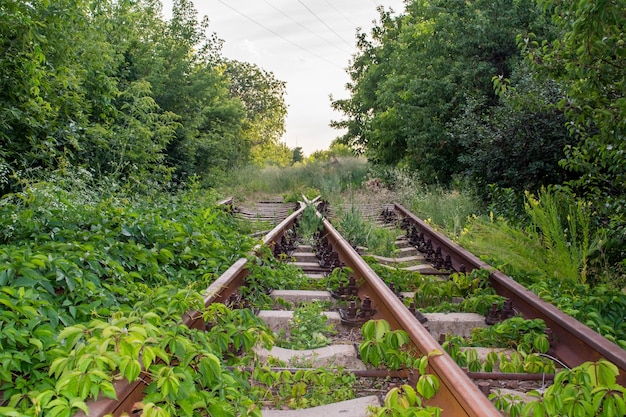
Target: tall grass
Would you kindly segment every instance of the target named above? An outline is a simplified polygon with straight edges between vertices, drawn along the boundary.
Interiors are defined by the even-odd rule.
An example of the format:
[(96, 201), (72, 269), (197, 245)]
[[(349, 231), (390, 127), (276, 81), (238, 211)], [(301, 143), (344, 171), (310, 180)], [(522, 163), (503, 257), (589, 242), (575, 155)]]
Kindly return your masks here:
[(395, 188), (402, 204), (418, 216), (441, 229), (454, 236), (458, 236), (462, 231), (467, 223), (469, 216), (481, 213), (482, 205), (468, 187), (464, 187), (459, 184), (453, 188), (448, 188), (437, 185), (423, 185), (417, 177), (399, 171), (395, 176)]
[(351, 205), (350, 208), (342, 212), (338, 213), (336, 224), (337, 229), (353, 246), (362, 246), (367, 248), (368, 253), (383, 256), (391, 256), (396, 252), (395, 240), (401, 231), (394, 229), (389, 229), (380, 227), (373, 222), (365, 218), (362, 213), (355, 205)]
[(591, 218), (586, 204), (563, 192), (557, 192), (542, 190), (537, 198), (526, 192), (526, 210), (531, 220), (531, 226), (529, 233), (541, 241), (546, 250), (545, 255), (556, 278), (561, 279), (569, 279), (585, 283), (587, 279), (589, 258), (590, 254), (600, 248), (602, 240), (600, 236), (591, 237)]
[(224, 180), (223, 186), (229, 193), (239, 197), (250, 196), (257, 194), (284, 194), (296, 191), (314, 188), (318, 190), (324, 198), (341, 192), (351, 187), (359, 187), (369, 170), (369, 165), (365, 159), (344, 157), (345, 158), (336, 158), (326, 161), (316, 161), (296, 164), (290, 167), (279, 168), (275, 167), (267, 167), (249, 166), (232, 173), (230, 177)]

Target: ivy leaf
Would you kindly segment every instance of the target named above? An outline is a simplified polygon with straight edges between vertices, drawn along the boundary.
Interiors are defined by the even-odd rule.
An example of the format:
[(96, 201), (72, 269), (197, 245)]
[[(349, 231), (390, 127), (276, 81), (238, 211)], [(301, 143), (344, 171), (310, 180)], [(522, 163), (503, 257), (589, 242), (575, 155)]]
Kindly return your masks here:
[(149, 369), (156, 357), (156, 355), (153, 348), (149, 346), (144, 346), (142, 352), (142, 360), (144, 368), (147, 370)]
[(228, 410), (228, 405), (224, 403), (220, 402), (213, 402), (209, 404), (208, 409), (212, 417), (229, 417), (233, 414)]
[(117, 395), (115, 391), (114, 387), (112, 383), (108, 381), (101, 381), (99, 386), (100, 390), (105, 397), (112, 399), (117, 400)]
[(65, 339), (65, 346), (69, 349), (75, 346), (76, 343), (80, 336), (85, 332), (86, 328), (84, 325), (76, 325), (72, 326), (68, 326), (61, 331), (57, 337), (57, 341), (61, 342)]
[(429, 374), (419, 376), (418, 382), (416, 386), (418, 392), (427, 400), (431, 398), (438, 392), (439, 388), (439, 381), (437, 377)]

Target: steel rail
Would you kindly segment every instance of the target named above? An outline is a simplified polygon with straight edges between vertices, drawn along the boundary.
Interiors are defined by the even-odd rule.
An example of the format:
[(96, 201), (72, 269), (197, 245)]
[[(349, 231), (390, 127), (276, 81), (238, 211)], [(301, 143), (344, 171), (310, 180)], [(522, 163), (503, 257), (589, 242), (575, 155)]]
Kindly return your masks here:
[(389, 322), (392, 327), (404, 329), (408, 334), (412, 342), (422, 355), (426, 355), (430, 352), (439, 351), (442, 355), (429, 357), (429, 371), (436, 375), (440, 382), (440, 388), (438, 394), (428, 403), (442, 408), (442, 416), (497, 417), (501, 415), (482, 392), (473, 383), (462, 370), (412, 314), (353, 248), (334, 228), (327, 219), (323, 219), (323, 233), (339, 256), (340, 261), (352, 269), (357, 279), (362, 278), (365, 284), (360, 286), (359, 293), (360, 297), (369, 296), (377, 312), (374, 318), (383, 318)]
[(424, 233), (426, 239), (430, 239), (434, 248), (439, 247), (443, 257), (450, 255), (453, 267), (457, 272), (463, 268), (468, 272), (474, 269), (485, 269), (490, 271), (489, 282), (499, 295), (512, 299), (513, 308), (528, 319), (541, 318), (552, 331), (556, 339), (554, 345), (555, 355), (567, 365), (573, 367), (588, 361), (596, 361), (603, 358), (619, 367), (618, 383), (626, 386), (626, 351), (575, 319), (561, 311), (551, 304), (543, 300), (510, 277), (494, 268), (445, 236), (437, 232), (422, 220), (399, 204), (395, 204), (395, 210), (417, 227), (420, 232)]
[[(89, 409), (89, 417), (103, 417), (109, 414), (118, 417), (124, 413), (130, 413), (134, 404), (144, 398), (144, 391), (150, 382), (149, 376), (142, 372), (143, 377), (131, 383), (124, 378), (115, 382), (114, 387), (117, 399), (101, 398), (86, 402)], [(205, 290), (204, 303), (205, 307), (213, 303), (223, 303), (245, 283), (245, 278), (248, 274), (246, 258), (241, 258), (232, 265)], [(306, 206), (301, 203), (301, 207), (286, 218), (262, 239), (263, 243), (258, 245), (254, 248), (253, 253), (258, 255), (263, 245), (268, 246), (272, 249), (275, 244), (279, 241), (287, 230), (292, 227), (295, 221), (301, 214)], [(201, 312), (192, 311), (184, 314), (182, 320), (183, 324), (190, 328), (203, 329), (205, 324)], [(86, 417), (85, 413), (80, 410), (75, 413), (73, 417)]]

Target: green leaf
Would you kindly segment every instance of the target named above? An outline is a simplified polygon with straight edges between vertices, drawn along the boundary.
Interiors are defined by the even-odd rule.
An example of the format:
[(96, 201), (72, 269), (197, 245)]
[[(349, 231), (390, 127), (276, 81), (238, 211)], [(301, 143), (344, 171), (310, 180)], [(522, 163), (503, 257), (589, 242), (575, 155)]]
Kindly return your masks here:
[(418, 382), (416, 386), (417, 391), (427, 400), (431, 398), (438, 392), (439, 388), (439, 381), (437, 377), (433, 375), (428, 374), (424, 375), (420, 375)]
[(117, 395), (115, 391), (114, 387), (112, 383), (108, 381), (101, 381), (99, 385), (100, 390), (105, 397), (112, 399), (117, 400)]
[(72, 348), (79, 339), (80, 336), (82, 336), (86, 329), (84, 325), (75, 325), (73, 326), (69, 326), (63, 329), (57, 336), (57, 340), (61, 342), (65, 339), (65, 346), (68, 348)]

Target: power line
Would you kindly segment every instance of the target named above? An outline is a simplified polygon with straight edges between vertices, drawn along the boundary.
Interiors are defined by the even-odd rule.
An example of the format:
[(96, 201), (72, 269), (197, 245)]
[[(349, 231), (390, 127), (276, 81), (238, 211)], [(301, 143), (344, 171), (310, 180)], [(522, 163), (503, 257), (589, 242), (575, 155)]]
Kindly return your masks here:
[(333, 33), (343, 42), (351, 48), (353, 48), (353, 45), (352, 45), (348, 42), (339, 34), (333, 29), (317, 15), (305, 4), (300, 0), (297, 1), (308, 11)]
[(317, 54), (302, 46), (297, 44), (289, 39), (285, 38), (285, 37), (259, 22), (231, 6), (222, 0), (217, 0), (217, 1), (230, 9), (245, 18), (285, 41), (311, 55), (326, 62), (331, 65), (343, 69), (343, 67)]
[(348, 22), (355, 28), (358, 26), (353, 22), (341, 11), (335, 7), (332, 3), (327, 0), (324, 0), (326, 4), (327, 4), (332, 8), (339, 14)]
[(315, 36), (329, 45), (334, 47), (346, 53), (352, 53), (352, 50), (348, 51), (340, 47), (335, 43), (333, 43), (328, 40), (309, 28), (305, 26), (287, 14), (282, 10), (277, 7), (266, 0), (263, 1), (287, 18), (299, 26)]

